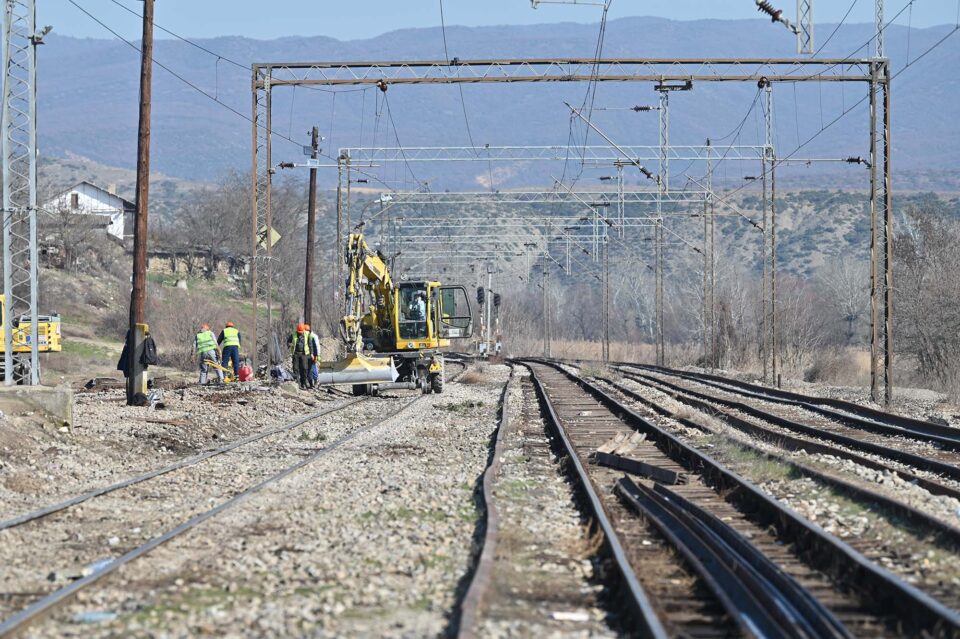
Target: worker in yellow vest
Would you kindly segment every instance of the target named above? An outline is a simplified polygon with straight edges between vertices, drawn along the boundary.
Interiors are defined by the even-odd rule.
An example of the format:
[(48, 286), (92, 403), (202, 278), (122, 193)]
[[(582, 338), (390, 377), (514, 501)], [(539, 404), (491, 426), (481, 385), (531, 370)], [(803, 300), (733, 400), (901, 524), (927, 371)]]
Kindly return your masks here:
[[(195, 338), (195, 349), (198, 356), (200, 373), (199, 380), (200, 385), (206, 384), (207, 380), (209, 367), (207, 363), (209, 361), (219, 364), (220, 361), (216, 339), (208, 324), (204, 323)], [(216, 369), (219, 383), (223, 383), (223, 373), (220, 369)]]
[(216, 340), (222, 349), (222, 356), (223, 366), (228, 368), (232, 365), (235, 377), (239, 375), (240, 361), (240, 354), (241, 336), (239, 331), (235, 327), (233, 321), (228, 321)]
[(310, 337), (310, 331), (304, 323), (297, 324), (296, 330), (288, 340), (291, 348), (292, 361), (295, 375), (301, 389), (313, 388), (315, 384), (310, 375), (310, 369), (318, 354)]

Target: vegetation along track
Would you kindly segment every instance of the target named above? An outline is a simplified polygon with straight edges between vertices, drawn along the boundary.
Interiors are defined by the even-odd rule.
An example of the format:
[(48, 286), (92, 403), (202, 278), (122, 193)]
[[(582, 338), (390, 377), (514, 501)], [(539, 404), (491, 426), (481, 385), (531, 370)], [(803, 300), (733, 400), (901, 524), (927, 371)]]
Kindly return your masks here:
[[(335, 439), (318, 448), (309, 445), (318, 439), (300, 443), (309, 447), (290, 451), (267, 451), (257, 456), (273, 467), (268, 474), (261, 473), (255, 483), (237, 488), (237, 481), (226, 481), (219, 496), (232, 495), (215, 506), (193, 514), (189, 518), (127, 551), (119, 557), (94, 563), (75, 580), (58, 589), (48, 592), (6, 593), (7, 602), (22, 600), (30, 603), (0, 623), (0, 636), (11, 634), (68, 602), (73, 596), (127, 564), (144, 555), (305, 466), (321, 458), (363, 433), (390, 419), (423, 397), (417, 396), (396, 409), (385, 411), (379, 405), (383, 400), (371, 400), (364, 398), (348, 400), (344, 404), (299, 418), (283, 426), (237, 440), (219, 448), (196, 455), (159, 469), (79, 495), (71, 499), (12, 518), (0, 524), (0, 529), (15, 529), (54, 514), (69, 510), (89, 500), (116, 492), (183, 469), (187, 469), (227, 452), (295, 429), (321, 417), (356, 405), (362, 402), (378, 404), (378, 410), (374, 413), (378, 418), (358, 428), (347, 428)], [(291, 458), (299, 460), (277, 471), (276, 460)], [(466, 364), (455, 362), (465, 370)], [(196, 485), (187, 480), (187, 485)], [(157, 498), (165, 498), (162, 493)], [(399, 401), (395, 398), (387, 401)]]
[[(602, 496), (603, 503), (656, 613), (671, 634), (698, 636), (732, 634), (757, 635), (756, 613), (775, 610), (789, 610), (783, 619), (767, 614), (763, 620), (764, 629), (777, 628), (788, 636), (810, 631), (816, 636), (928, 635), (960, 636), (960, 614), (867, 559), (860, 552), (800, 516), (712, 458), (627, 407), (597, 386), (549, 362), (528, 360), (544, 402), (570, 444), (574, 465), (589, 470), (589, 481)], [(645, 441), (635, 442), (628, 455), (594, 454), (594, 461), (623, 468), (646, 477), (637, 481), (618, 477), (611, 469), (585, 463), (591, 453), (618, 434), (641, 432)], [(756, 572), (750, 580), (731, 574), (730, 566), (751, 566)], [(608, 494), (615, 482), (619, 501)], [(641, 509), (644, 518), (636, 518), (631, 509)]]

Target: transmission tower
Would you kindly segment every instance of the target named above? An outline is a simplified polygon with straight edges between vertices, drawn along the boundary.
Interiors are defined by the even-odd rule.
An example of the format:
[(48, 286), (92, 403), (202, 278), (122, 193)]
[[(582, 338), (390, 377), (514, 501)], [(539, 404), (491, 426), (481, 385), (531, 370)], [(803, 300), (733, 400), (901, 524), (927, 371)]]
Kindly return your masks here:
[(6, 385), (14, 384), (13, 332), (12, 327), (15, 319), (27, 314), (31, 322), (29, 371), (20, 371), (23, 383), (39, 385), (38, 332), (37, 196), (36, 83), (36, 49), (49, 27), (40, 32), (36, 31), (36, 9), (34, 0), (5, 0), (2, 62), (4, 71), (3, 84), (2, 128), (3, 246), (3, 287), (7, 310), (3, 318), (5, 337), (4, 367)]

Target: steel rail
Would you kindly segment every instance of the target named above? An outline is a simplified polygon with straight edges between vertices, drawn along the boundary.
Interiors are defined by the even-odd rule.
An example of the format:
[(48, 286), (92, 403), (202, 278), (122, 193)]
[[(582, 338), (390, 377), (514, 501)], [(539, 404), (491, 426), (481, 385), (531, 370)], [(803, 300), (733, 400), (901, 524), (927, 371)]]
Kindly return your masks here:
[[(762, 449), (746, 442), (734, 441), (737, 446), (750, 451), (762, 457), (787, 466), (798, 473), (830, 486), (856, 499), (873, 502), (915, 525), (923, 526), (940, 536), (947, 542), (960, 549), (960, 528), (943, 521), (905, 503), (832, 474), (817, 469), (802, 463)], [(663, 416), (676, 421), (684, 425), (712, 435), (714, 433), (693, 419), (680, 416), (676, 413), (613, 382), (611, 385), (624, 395), (643, 403)], [(721, 420), (738, 430), (746, 430), (743, 426), (750, 423), (724, 412), (715, 412), (709, 404), (679, 396), (672, 396), (675, 400), (707, 413), (711, 416)], [(831, 455), (839, 456), (835, 450), (825, 447)], [(878, 464), (885, 470), (894, 470)]]
[(704, 453), (651, 422), (595, 385), (547, 360), (531, 358), (526, 360), (551, 366), (575, 382), (632, 426), (645, 433), (669, 456), (689, 468), (695, 468), (717, 490), (727, 492), (730, 500), (741, 504), (748, 509), (753, 518), (773, 527), (786, 543), (793, 543), (796, 551), (812, 565), (832, 575), (842, 584), (857, 591), (877, 609), (895, 613), (912, 633), (936, 636), (960, 636), (960, 612), (951, 609), (918, 588), (904, 581), (870, 561), (847, 544), (801, 516)]
[(314, 462), (399, 414), (426, 396), (419, 395), (398, 410), (364, 427), (350, 433), (305, 458), (210, 509), (196, 515), (172, 529), (151, 539), (110, 562), (97, 571), (65, 586), (43, 597), (29, 606), (0, 622), (0, 637), (5, 637), (24, 628), (28, 624), (64, 604), (84, 588), (92, 585), (127, 564), (139, 558), (165, 543), (181, 535), (304, 467)]
[(0, 530), (12, 528), (66, 509), (102, 495), (110, 493), (198, 463), (248, 444), (292, 429), (325, 415), (342, 410), (366, 399), (362, 397), (350, 400), (341, 406), (328, 408), (305, 416), (283, 426), (239, 439), (215, 449), (182, 459), (169, 465), (78, 495), (68, 499), (0, 522)]
[(531, 371), (531, 379), (544, 412), (545, 420), (561, 443), (569, 461), (565, 468), (585, 498), (592, 515), (602, 530), (604, 538), (604, 545), (625, 587), (624, 594), (628, 596), (632, 614), (638, 625), (635, 631), (644, 637), (666, 639), (667, 633), (656, 613), (651, 602), (635, 574), (622, 545), (611, 522), (607, 516), (601, 501), (589, 478), (588, 472), (563, 428), (559, 417), (543, 385), (537, 377), (533, 369), (524, 361), (515, 362), (525, 366)]
[[(758, 425), (728, 413), (699, 400), (689, 398), (690, 404), (708, 412), (712, 416), (721, 419), (730, 426), (745, 433), (787, 450), (829, 455), (848, 460), (871, 469), (893, 474), (905, 481), (916, 485), (935, 495), (948, 496), (960, 500), (960, 489), (934, 481), (847, 450), (812, 440), (799, 438)], [(675, 419), (675, 413), (638, 393), (616, 382), (606, 382), (626, 396), (643, 404), (664, 417)], [(670, 394), (675, 399), (680, 401), (680, 396)]]
[[(636, 512), (650, 522), (693, 569), (718, 599), (746, 637), (788, 637), (798, 639), (813, 637), (851, 637), (841, 623), (826, 609), (793, 580), (787, 577), (779, 581), (768, 579), (766, 575), (782, 575), (779, 569), (757, 549), (726, 525), (659, 484), (653, 489), (624, 477), (615, 484), (614, 492)], [(704, 518), (711, 518), (716, 528), (708, 526)], [(756, 566), (767, 567), (765, 575)]]
[(768, 582), (787, 596), (793, 606), (807, 618), (823, 636), (846, 636), (846, 632), (841, 622), (805, 588), (768, 558), (732, 527), (705, 510), (675, 492), (660, 484), (654, 484), (653, 491), (663, 495), (692, 517), (699, 521), (739, 555), (749, 567), (755, 570)]
[(955, 447), (954, 450), (960, 450), (960, 429), (950, 427), (874, 409), (843, 400), (812, 396), (748, 383), (721, 376), (681, 371), (664, 367), (625, 363), (621, 365), (645, 369), (667, 375), (686, 379), (724, 390), (772, 402), (798, 406), (859, 428), (890, 434), (918, 438), (923, 437), (922, 441), (934, 441)]
[(514, 371), (511, 367), (510, 376), (502, 391), (499, 403), (499, 418), (490, 462), (484, 472), (482, 482), (485, 527), (481, 550), (469, 585), (459, 607), (459, 619), (457, 623), (457, 639), (472, 639), (478, 636), (477, 620), (485, 596), (492, 582), (500, 520), (494, 493), (494, 485), (501, 466), (505, 433), (510, 429), (511, 421), (508, 409), (509, 394), (514, 381)]
[(919, 469), (943, 475), (951, 479), (960, 481), (960, 467), (905, 451), (865, 441), (800, 423), (734, 400), (719, 398), (683, 387), (666, 381), (641, 374), (628, 374), (627, 377), (635, 381), (644, 380), (651, 381), (671, 390), (740, 411), (746, 414), (775, 424), (784, 428), (844, 445), (860, 451), (875, 454), (907, 464)]

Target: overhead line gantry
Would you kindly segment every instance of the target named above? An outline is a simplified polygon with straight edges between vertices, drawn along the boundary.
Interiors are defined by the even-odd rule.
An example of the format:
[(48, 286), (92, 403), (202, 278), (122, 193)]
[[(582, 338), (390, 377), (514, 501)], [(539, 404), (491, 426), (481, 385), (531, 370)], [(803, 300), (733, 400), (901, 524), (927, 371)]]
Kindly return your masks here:
[[(271, 98), (273, 89), (286, 86), (327, 86), (375, 85), (385, 92), (391, 85), (527, 83), (532, 82), (650, 82), (656, 85), (710, 82), (750, 82), (762, 87), (779, 83), (822, 82), (865, 83), (870, 90), (871, 272), (872, 325), (871, 330), (871, 391), (874, 398), (880, 399), (880, 386), (884, 386), (883, 399), (889, 403), (893, 389), (892, 370), (892, 222), (890, 156), (890, 60), (879, 56), (875, 58), (656, 58), (517, 58), (465, 60), (324, 62), (274, 62), (252, 64), (253, 176), (252, 201), (254, 237), (253, 241), (252, 280), (256, 340), (255, 361), (269, 362), (268, 346), (272, 332), (271, 276), (272, 272), (270, 241), (261, 242), (261, 229), (271, 228), (270, 197), (272, 167), (271, 140)], [(259, 308), (266, 305), (265, 321), (260, 321)], [(338, 257), (342, 228), (337, 229)], [(344, 200), (338, 189), (338, 203)], [(344, 161), (349, 172), (349, 157)]]

